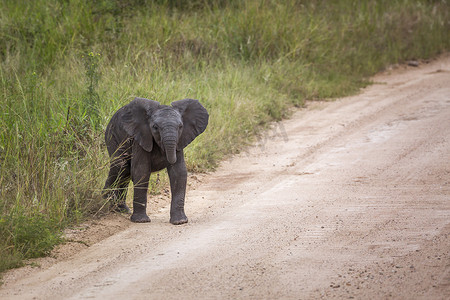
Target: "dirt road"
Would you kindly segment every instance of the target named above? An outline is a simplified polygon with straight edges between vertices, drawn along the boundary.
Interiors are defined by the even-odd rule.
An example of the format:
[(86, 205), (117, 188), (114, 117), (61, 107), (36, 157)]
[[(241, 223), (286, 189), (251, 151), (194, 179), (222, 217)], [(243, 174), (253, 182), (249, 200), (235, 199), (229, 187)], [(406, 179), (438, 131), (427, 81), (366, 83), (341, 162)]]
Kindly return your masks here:
[(328, 103), (312, 102), (308, 108), (297, 111), (290, 120), (276, 124), (260, 140), (258, 145), (222, 164), (216, 172), (203, 176), (199, 185), (187, 193), (187, 212), (190, 222), (183, 226), (170, 226), (168, 210), (150, 211), (152, 223), (130, 225), (124, 230), (68, 258), (46, 267), (37, 268), (19, 277), (8, 274), (0, 291), (0, 298), (5, 299), (299, 299), (337, 298), (378, 299), (450, 299), (450, 55), (418, 68), (405, 67), (374, 77), (376, 83), (355, 96)]

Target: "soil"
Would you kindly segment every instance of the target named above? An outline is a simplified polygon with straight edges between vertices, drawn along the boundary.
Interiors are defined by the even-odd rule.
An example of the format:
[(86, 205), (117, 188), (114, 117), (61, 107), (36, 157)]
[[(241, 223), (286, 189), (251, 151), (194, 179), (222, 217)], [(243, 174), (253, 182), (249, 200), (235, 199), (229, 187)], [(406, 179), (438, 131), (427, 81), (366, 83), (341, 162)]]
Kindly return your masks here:
[(187, 225), (174, 226), (169, 223), (168, 199), (163, 196), (149, 199), (149, 212), (152, 222), (147, 224), (132, 224), (126, 215), (116, 214), (90, 222), (67, 233), (68, 242), (55, 249), (51, 257), (35, 261), (29, 266), (4, 274), (0, 295), (1, 299), (144, 299), (331, 299), (450, 299), (450, 54), (433, 61), (396, 67), (374, 77), (373, 84), (357, 95), (330, 102), (309, 102), (306, 108), (296, 110), (290, 119), (273, 125), (268, 131), (261, 135), (257, 144), (242, 153), (227, 160), (213, 173), (190, 175), (186, 204), (186, 212), (190, 221)]

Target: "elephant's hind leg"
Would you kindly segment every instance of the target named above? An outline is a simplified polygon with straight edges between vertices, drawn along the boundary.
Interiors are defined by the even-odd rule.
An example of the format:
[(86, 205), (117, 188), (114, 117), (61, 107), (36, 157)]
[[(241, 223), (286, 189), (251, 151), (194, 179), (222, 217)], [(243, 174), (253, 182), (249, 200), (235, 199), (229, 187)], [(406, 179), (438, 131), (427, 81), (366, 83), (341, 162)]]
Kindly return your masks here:
[(121, 156), (116, 156), (111, 159), (111, 164), (109, 173), (104, 188), (104, 197), (108, 199), (111, 203), (113, 210), (120, 212), (131, 213), (131, 211), (126, 204), (126, 197), (129, 183), (130, 179), (130, 163), (129, 159), (122, 154)]

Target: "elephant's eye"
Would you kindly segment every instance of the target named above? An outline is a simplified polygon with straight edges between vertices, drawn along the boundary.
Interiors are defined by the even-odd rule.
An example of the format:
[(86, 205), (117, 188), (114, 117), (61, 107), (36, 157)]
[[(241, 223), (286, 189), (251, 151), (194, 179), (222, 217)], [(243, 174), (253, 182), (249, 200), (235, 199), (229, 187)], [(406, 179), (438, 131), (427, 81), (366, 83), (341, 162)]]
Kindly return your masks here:
[(158, 130), (158, 126), (155, 124), (151, 127), (155, 130)]

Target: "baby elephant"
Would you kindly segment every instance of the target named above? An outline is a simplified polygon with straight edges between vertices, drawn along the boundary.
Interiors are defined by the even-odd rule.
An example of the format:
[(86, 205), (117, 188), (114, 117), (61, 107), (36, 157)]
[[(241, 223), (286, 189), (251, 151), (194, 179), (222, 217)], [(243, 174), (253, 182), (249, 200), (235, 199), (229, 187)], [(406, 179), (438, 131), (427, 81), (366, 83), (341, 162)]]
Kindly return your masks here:
[(209, 116), (207, 110), (195, 99), (186, 99), (173, 102), (170, 106), (164, 105), (152, 100), (136, 97), (133, 101), (118, 110), (113, 116), (106, 129), (105, 137), (108, 152), (111, 158), (110, 171), (104, 187), (105, 196), (112, 200), (120, 211), (131, 212), (125, 202), (128, 183), (131, 178), (134, 185), (133, 212), (131, 216), (131, 222), (151, 222), (146, 213), (148, 181), (151, 173), (166, 168), (169, 176), (172, 196), (170, 214), (170, 222), (177, 225), (189, 222), (184, 211), (187, 172), (184, 158), (183, 149), (207, 128)]

